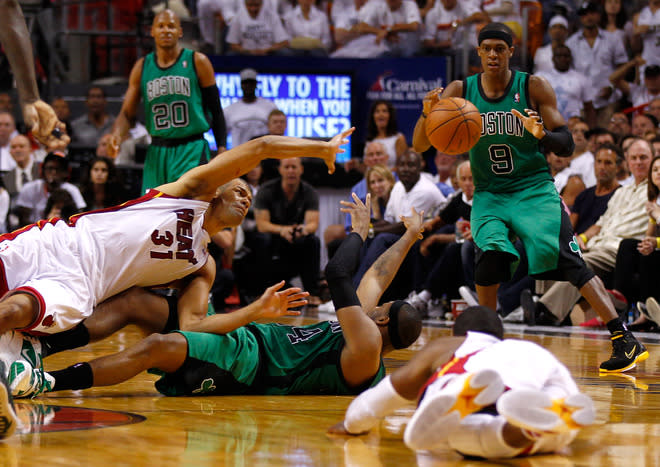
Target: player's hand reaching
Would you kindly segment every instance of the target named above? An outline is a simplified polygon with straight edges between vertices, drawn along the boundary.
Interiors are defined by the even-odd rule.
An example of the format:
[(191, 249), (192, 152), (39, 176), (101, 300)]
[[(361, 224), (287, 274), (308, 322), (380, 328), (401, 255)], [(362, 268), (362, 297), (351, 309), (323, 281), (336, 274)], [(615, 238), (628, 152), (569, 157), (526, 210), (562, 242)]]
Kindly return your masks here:
[(434, 104), (439, 100), (441, 95), (444, 90), (443, 86), (438, 88), (435, 88), (427, 93), (423, 99), (422, 103), (423, 107), (423, 113), (427, 115), (429, 114)]
[(512, 108), (512, 113), (521, 120), (525, 128), (529, 132), (536, 138), (540, 140), (545, 136), (545, 130), (540, 116), (537, 111), (530, 109), (525, 109), (526, 115), (521, 114), (518, 110)]
[(280, 290), (284, 285), (286, 281), (282, 281), (268, 288), (267, 288), (263, 295), (258, 299), (260, 303), (260, 317), (265, 318), (277, 318), (283, 316), (298, 316), (302, 312), (291, 309), (306, 305), (307, 301), (305, 297), (309, 296), (309, 293), (301, 291), (301, 289), (296, 287)]
[(370, 194), (367, 194), (364, 204), (355, 193), (352, 193), (353, 202), (341, 200), (340, 203), (343, 207), (339, 208), (341, 212), (350, 214), (351, 218), (352, 230), (357, 233), (365, 240), (368, 234), (370, 221), (371, 207), (371, 198)]
[(25, 123), (37, 140), (46, 147), (50, 151), (67, 149), (66, 148), (70, 141), (70, 137), (65, 133), (66, 127), (58, 118), (51, 106), (42, 100), (38, 100), (23, 106), (23, 114)]
[(321, 156), (324, 160), (328, 168), (328, 173), (332, 174), (335, 170), (335, 163), (336, 155), (346, 152), (341, 146), (349, 143), (348, 137), (355, 131), (355, 126), (350, 128), (336, 135), (329, 141), (330, 147), (329, 154)]
[(408, 231), (415, 233), (419, 239), (423, 239), (422, 233), (424, 230), (424, 211), (417, 212), (414, 207), (411, 207), (411, 216), (401, 216), (401, 220)]
[(110, 137), (107, 148), (108, 156), (109, 158), (114, 159), (119, 155), (119, 153), (121, 142), (121, 138), (117, 132), (113, 132)]

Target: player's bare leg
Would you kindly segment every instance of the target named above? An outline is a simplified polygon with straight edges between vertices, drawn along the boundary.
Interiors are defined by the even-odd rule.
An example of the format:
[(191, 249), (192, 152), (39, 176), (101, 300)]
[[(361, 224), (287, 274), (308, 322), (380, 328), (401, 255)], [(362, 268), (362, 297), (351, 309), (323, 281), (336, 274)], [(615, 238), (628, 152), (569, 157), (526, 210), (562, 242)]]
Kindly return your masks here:
[(0, 334), (12, 330), (25, 328), (34, 323), (38, 316), (39, 305), (37, 299), (31, 294), (18, 292), (11, 295), (0, 302)]
[(476, 285), (476, 289), (480, 306), (485, 306), (493, 310), (497, 310), (497, 295), (499, 284), (494, 284), (496, 285), (484, 286)]
[(598, 276), (595, 276), (585, 284), (580, 290), (580, 292), (605, 324), (618, 317), (618, 315), (606, 290), (602, 281)]

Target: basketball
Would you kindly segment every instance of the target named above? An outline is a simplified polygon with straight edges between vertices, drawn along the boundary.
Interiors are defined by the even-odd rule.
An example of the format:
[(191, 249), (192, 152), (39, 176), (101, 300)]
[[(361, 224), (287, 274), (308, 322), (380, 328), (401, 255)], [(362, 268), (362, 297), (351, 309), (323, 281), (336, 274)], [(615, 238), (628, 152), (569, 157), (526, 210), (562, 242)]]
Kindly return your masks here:
[(426, 118), (426, 134), (431, 144), (440, 151), (447, 154), (455, 155), (467, 152), (476, 144), (480, 137), (482, 128), (480, 114), (477, 108), (470, 102), (464, 99), (456, 97), (442, 98), (435, 103)]

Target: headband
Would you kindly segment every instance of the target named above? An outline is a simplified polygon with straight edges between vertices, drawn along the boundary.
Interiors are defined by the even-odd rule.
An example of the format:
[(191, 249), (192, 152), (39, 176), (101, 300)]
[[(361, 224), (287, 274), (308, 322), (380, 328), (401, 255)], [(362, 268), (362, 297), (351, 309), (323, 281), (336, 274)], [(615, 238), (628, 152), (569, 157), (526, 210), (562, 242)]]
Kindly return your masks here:
[(509, 47), (512, 47), (513, 39), (511, 34), (502, 30), (496, 29), (489, 29), (485, 28), (480, 31), (478, 38), (478, 43), (481, 44), (484, 40), (489, 39), (497, 39), (505, 41)]
[(407, 302), (400, 300), (398, 300), (393, 302), (389, 310), (388, 332), (392, 346), (396, 349), (401, 349), (407, 347), (402, 344), (401, 338), (399, 334), (398, 323), (399, 325), (399, 312), (402, 306), (407, 304)]

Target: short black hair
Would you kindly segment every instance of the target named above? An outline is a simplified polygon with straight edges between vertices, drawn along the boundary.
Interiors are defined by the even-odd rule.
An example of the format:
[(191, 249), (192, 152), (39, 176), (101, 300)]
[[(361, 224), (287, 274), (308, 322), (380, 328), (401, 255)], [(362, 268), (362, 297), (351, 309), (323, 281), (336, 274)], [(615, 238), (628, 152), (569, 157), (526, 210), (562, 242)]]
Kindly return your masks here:
[(655, 65), (650, 65), (645, 68), (644, 70), (644, 74), (645, 78), (654, 78), (658, 76), (660, 76), (660, 65), (657, 65), (653, 64)]
[(609, 143), (602, 143), (595, 152), (594, 157), (602, 150), (608, 150), (614, 152), (616, 156), (616, 164), (618, 165), (622, 163), (624, 159), (623, 151), (620, 146), (615, 144)]
[(501, 320), (496, 312), (489, 308), (484, 306), (473, 306), (465, 309), (455, 320), (453, 328), (453, 336), (466, 336), (468, 331), (480, 332), (491, 335), (499, 339), (503, 339), (503, 325)]
[(406, 348), (415, 342), (421, 333), (422, 325), (422, 320), (420, 314), (412, 305), (405, 301), (397, 300), (392, 303), (389, 310), (389, 315), (388, 332), (392, 346), (396, 349), (401, 349)]
[(68, 170), (69, 162), (65, 155), (61, 152), (58, 151), (48, 152), (43, 161), (42, 166), (48, 162), (53, 161), (57, 163), (60, 169), (64, 171)]

